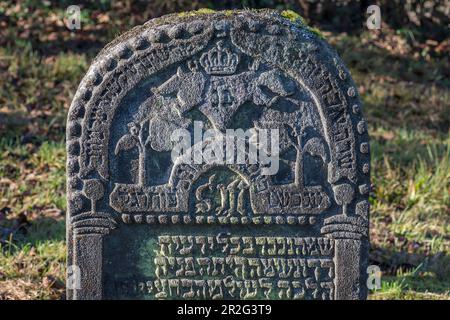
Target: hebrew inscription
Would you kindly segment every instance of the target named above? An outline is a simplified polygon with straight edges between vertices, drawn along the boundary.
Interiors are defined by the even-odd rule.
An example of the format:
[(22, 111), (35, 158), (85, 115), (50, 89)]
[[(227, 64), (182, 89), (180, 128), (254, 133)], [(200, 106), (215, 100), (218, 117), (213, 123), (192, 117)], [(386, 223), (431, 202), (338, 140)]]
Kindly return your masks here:
[(69, 111), (67, 130), (68, 240), (68, 264), (80, 267), (80, 288), (68, 289), (68, 298), (75, 299), (364, 299), (366, 295), (365, 278), (368, 244), (369, 207), (368, 203), (370, 159), (367, 131), (355, 85), (336, 53), (321, 39), (300, 23), (290, 21), (277, 11), (263, 10), (197, 15), (172, 15), (155, 19), (112, 42), (97, 57), (79, 87)]
[(190, 298), (213, 299), (234, 298), (247, 299), (256, 298), (262, 296), (269, 299), (277, 298), (301, 299), (309, 296), (315, 298), (332, 299), (334, 287), (332, 280), (334, 276), (333, 252), (334, 246), (332, 239), (322, 238), (257, 237), (231, 237), (220, 234), (215, 237), (195, 236), (160, 236), (158, 242), (160, 255), (156, 256), (154, 260), (156, 278), (145, 282), (138, 283), (138, 290), (146, 290), (148, 294), (153, 294), (155, 298)]

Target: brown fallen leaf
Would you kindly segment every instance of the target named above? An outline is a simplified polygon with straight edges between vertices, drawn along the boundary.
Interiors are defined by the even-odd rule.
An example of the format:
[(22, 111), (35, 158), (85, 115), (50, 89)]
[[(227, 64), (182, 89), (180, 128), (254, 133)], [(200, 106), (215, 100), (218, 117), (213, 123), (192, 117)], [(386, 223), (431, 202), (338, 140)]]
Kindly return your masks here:
[(42, 278), (42, 284), (45, 288), (60, 289), (64, 288), (64, 284), (62, 281), (55, 277), (51, 275), (48, 275)]

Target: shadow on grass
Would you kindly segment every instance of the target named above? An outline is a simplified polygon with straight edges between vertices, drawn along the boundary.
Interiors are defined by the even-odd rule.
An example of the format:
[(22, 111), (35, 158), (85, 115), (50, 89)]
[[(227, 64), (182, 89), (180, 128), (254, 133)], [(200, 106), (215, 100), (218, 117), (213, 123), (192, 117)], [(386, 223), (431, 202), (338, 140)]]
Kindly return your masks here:
[(387, 76), (398, 81), (405, 81), (417, 83), (433, 83), (442, 88), (447, 89), (450, 84), (450, 66), (446, 57), (439, 58), (437, 57), (429, 61), (403, 56), (393, 54), (387, 50), (373, 45), (361, 45), (361, 38), (344, 36), (340, 38), (333, 45), (340, 55), (348, 67), (353, 68), (359, 72), (366, 73), (372, 73), (381, 76)]
[[(59, 114), (55, 114), (55, 117), (49, 120), (49, 118), (32, 116), (22, 111), (13, 111), (11, 112), (0, 112), (0, 132), (1, 134), (0, 139), (4, 141), (10, 140), (13, 141), (18, 140), (21, 144), (32, 143), (37, 146), (39, 146), (45, 141), (61, 141), (61, 139), (65, 133), (65, 115)], [(59, 118), (63, 118), (64, 120), (60, 122)], [(36, 131), (35, 126), (40, 129)]]
[(370, 253), (369, 264), (378, 265), (383, 273), (382, 281), (385, 281), (389, 284), (395, 284), (404, 289), (408, 289), (423, 293), (432, 292), (440, 294), (449, 294), (450, 290), (450, 255), (444, 252), (441, 252), (433, 255), (429, 255), (424, 253), (409, 253), (405, 251), (398, 251), (377, 247), (372, 247)]
[(65, 241), (65, 219), (57, 219), (45, 217), (42, 217), (15, 227), (9, 228), (5, 228), (4, 226), (0, 226), (4, 232), (3, 238), (1, 242), (1, 247), (3, 251), (12, 254), (32, 247), (36, 247), (44, 243), (53, 243)]
[(33, 244), (45, 241), (65, 241), (65, 219), (57, 219), (44, 217), (33, 220), (30, 226), (27, 231), (27, 241)]

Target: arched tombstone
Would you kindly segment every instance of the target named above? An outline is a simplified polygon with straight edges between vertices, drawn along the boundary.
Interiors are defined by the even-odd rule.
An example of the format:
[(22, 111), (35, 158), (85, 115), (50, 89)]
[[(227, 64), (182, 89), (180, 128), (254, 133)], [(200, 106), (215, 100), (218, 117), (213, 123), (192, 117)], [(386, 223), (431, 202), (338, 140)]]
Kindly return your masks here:
[[(361, 115), (361, 105), (355, 85), (336, 53), (319, 37), (298, 21), (291, 21), (276, 11), (246, 11), (221, 13), (191, 13), (168, 15), (151, 21), (124, 34), (105, 47), (94, 61), (79, 87), (69, 111), (67, 129), (67, 167), (68, 213), (67, 221), (68, 269), (77, 271), (69, 276), (68, 299), (144, 298), (159, 299), (365, 299), (367, 292), (365, 281), (368, 250), (369, 201), (369, 145), (366, 124)], [(206, 161), (209, 146), (219, 147), (209, 154), (217, 157)]]

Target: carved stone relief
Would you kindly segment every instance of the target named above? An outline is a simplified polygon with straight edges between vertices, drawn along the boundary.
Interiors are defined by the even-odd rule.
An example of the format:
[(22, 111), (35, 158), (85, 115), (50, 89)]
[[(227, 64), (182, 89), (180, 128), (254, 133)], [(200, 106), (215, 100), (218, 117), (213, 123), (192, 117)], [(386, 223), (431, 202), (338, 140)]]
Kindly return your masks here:
[[(367, 262), (369, 207), (369, 148), (367, 131), (355, 85), (335, 52), (323, 41), (302, 26), (290, 22), (275, 11), (237, 11), (230, 15), (221, 13), (184, 17), (173, 15), (152, 20), (138, 29), (134, 29), (106, 47), (95, 60), (79, 87), (69, 111), (67, 131), (68, 231), (68, 263), (80, 269), (80, 288), (68, 289), (68, 297), (74, 299), (140, 298), (167, 299), (362, 299), (366, 297), (365, 266)], [(246, 147), (253, 137), (229, 138), (229, 129), (245, 132), (278, 132), (279, 167), (275, 174), (264, 174), (269, 164), (253, 160), (249, 151), (240, 160), (211, 163), (185, 161), (208, 149), (212, 141), (224, 151), (231, 145), (233, 158), (239, 152), (239, 142)], [(203, 134), (209, 130), (215, 135), (192, 144), (180, 157), (172, 157), (176, 142), (172, 133), (183, 130), (195, 138), (197, 126)]]

